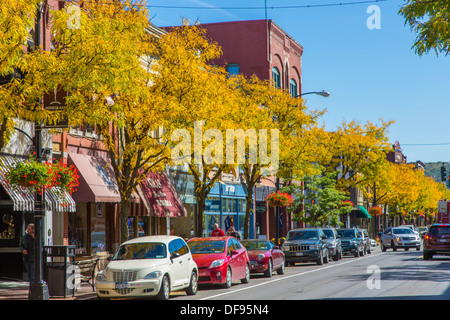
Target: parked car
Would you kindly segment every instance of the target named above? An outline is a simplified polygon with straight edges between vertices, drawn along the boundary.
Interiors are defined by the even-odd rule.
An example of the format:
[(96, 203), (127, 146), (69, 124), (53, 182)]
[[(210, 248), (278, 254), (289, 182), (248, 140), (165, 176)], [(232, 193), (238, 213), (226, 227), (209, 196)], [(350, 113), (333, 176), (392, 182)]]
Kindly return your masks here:
[(342, 249), (341, 238), (339, 234), (337, 232), (335, 228), (329, 227), (325, 227), (327, 228), (322, 228), (322, 229), (324, 233), (327, 237), (326, 241), (329, 255), (334, 261), (339, 261), (337, 260), (342, 259)]
[(428, 227), (418, 227), (417, 230), (420, 235), (423, 240), (425, 235), (428, 231)]
[(406, 252), (411, 248), (416, 248), (416, 250), (420, 250), (421, 245), (421, 241), (420, 236), (413, 231), (410, 227), (390, 227), (385, 230), (381, 236), (380, 241), (381, 250), (384, 252), (389, 248), (393, 249), (394, 252), (399, 248), (404, 248)]
[(279, 247), (274, 245), (271, 241), (263, 239), (249, 239), (241, 241), (246, 249), (250, 260), (250, 273), (263, 273), (267, 277), (272, 277), (273, 270), (277, 270), (277, 274), (284, 274), (285, 270), (285, 263), (284, 254)]
[(324, 263), (328, 263), (328, 250), (326, 242), (326, 236), (320, 228), (305, 228), (303, 229), (293, 229), (288, 232), (285, 242), (283, 243), (282, 250), (285, 255), (285, 260), (286, 264), (295, 264), (295, 262), (300, 262), (315, 261), (318, 265), (322, 265)]
[(243, 245), (236, 239), (230, 236), (223, 237), (192, 238), (187, 242), (190, 248), (194, 259), (198, 266), (199, 272), (198, 282), (202, 284), (206, 283), (213, 284), (221, 284), (228, 288), (231, 287), (233, 281), (241, 280), (242, 283), (248, 283), (250, 279), (250, 263), (247, 251)]
[(423, 256), (424, 260), (429, 260), (435, 255), (450, 255), (450, 224), (434, 224), (430, 226), (429, 231), (425, 234), (424, 238), (423, 247)]
[(368, 233), (366, 229), (357, 229), (358, 231), (358, 235), (361, 239), (363, 244), (364, 250), (363, 255), (365, 255), (367, 253), (371, 254), (371, 241)]
[(159, 299), (168, 300), (170, 291), (185, 290), (188, 295), (195, 295), (197, 291), (198, 269), (196, 264), (187, 245), (183, 239), (176, 236), (156, 236), (140, 237), (124, 242), (112, 258), (105, 270), (99, 272), (96, 278), (96, 294), (100, 298), (155, 296)]
[(371, 247), (377, 247), (377, 243), (375, 239), (370, 239), (371, 245)]
[(358, 235), (358, 231), (354, 228), (344, 228), (336, 230), (341, 237), (342, 248), (343, 250), (343, 254), (352, 254), (356, 257), (362, 256), (364, 252), (364, 247), (362, 241), (362, 240)]

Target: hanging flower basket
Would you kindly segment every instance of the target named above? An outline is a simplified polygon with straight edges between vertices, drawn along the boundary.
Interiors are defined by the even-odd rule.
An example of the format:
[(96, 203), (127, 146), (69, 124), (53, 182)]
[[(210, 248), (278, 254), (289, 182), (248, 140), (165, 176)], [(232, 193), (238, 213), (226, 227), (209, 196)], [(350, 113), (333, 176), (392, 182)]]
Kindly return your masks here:
[(5, 175), (5, 180), (11, 187), (16, 188), (26, 188), (32, 191), (39, 191), (43, 188), (48, 187), (49, 183), (52, 179), (52, 173), (49, 166), (47, 164), (38, 162), (33, 160), (28, 160), (28, 161), (16, 163), (14, 166), (10, 167), (9, 171)]
[(400, 209), (396, 211), (396, 214), (397, 216), (406, 217), (407, 213), (405, 209)]
[(269, 194), (266, 198), (266, 200), (271, 207), (277, 207), (275, 206), (285, 207), (289, 206), (292, 202), (293, 200), (292, 198), (289, 194), (278, 191), (279, 192)]
[(72, 193), (79, 184), (77, 171), (74, 166), (67, 166), (61, 162), (54, 164), (47, 162), (42, 163), (32, 159), (24, 162), (19, 162), (12, 166), (5, 175), (5, 180), (12, 188), (25, 188), (33, 192), (40, 192), (44, 189), (55, 187), (62, 192), (66, 191)]
[(79, 177), (77, 168), (73, 165), (69, 166), (61, 161), (51, 165), (53, 176), (53, 181), (52, 186), (56, 187), (71, 194), (74, 192), (79, 185), (78, 177)]
[(368, 211), (371, 216), (373, 217), (380, 216), (382, 213), (382, 208), (378, 206), (373, 206), (371, 207), (370, 207)]
[(343, 207), (352, 207), (354, 206), (353, 202), (349, 200), (345, 200), (345, 201), (340, 202), (339, 206), (342, 208)]

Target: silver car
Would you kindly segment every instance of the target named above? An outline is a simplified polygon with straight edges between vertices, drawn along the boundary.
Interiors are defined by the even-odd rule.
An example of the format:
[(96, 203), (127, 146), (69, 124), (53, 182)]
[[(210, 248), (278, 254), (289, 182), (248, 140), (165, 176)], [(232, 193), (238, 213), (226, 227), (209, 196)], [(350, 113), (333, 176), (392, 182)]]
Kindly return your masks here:
[(421, 242), (420, 236), (407, 227), (390, 227), (385, 230), (381, 236), (380, 246), (382, 251), (385, 252), (389, 248), (395, 251), (399, 248), (403, 248), (406, 252), (411, 248), (416, 248), (416, 250), (420, 250)]

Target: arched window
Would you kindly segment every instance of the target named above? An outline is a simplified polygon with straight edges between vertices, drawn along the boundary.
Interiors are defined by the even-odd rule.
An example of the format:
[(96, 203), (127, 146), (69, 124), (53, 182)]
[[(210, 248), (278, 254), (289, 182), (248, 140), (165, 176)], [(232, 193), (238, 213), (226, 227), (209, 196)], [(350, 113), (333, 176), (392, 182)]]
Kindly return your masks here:
[(295, 79), (291, 78), (289, 82), (290, 86), (290, 93), (291, 97), (296, 97), (298, 95), (298, 91), (297, 82), (296, 83)]
[(240, 71), (240, 68), (239, 64), (235, 63), (231, 63), (226, 66), (226, 69), (230, 77), (231, 76), (238, 75)]
[(276, 88), (281, 88), (281, 82), (280, 73), (277, 67), (273, 67), (272, 70), (272, 79), (273, 83)]

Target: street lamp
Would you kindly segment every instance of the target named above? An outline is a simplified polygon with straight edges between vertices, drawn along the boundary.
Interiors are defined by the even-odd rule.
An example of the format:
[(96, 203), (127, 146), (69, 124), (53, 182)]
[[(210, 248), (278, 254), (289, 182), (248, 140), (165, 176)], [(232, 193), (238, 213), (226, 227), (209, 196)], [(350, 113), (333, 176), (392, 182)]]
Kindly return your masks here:
[(314, 94), (319, 95), (323, 97), (329, 97), (330, 95), (330, 93), (326, 91), (322, 90), (323, 91), (315, 92), (311, 92), (303, 93), (299, 95), (296, 96), (296, 98), (299, 97), (301, 97), (308, 94)]

